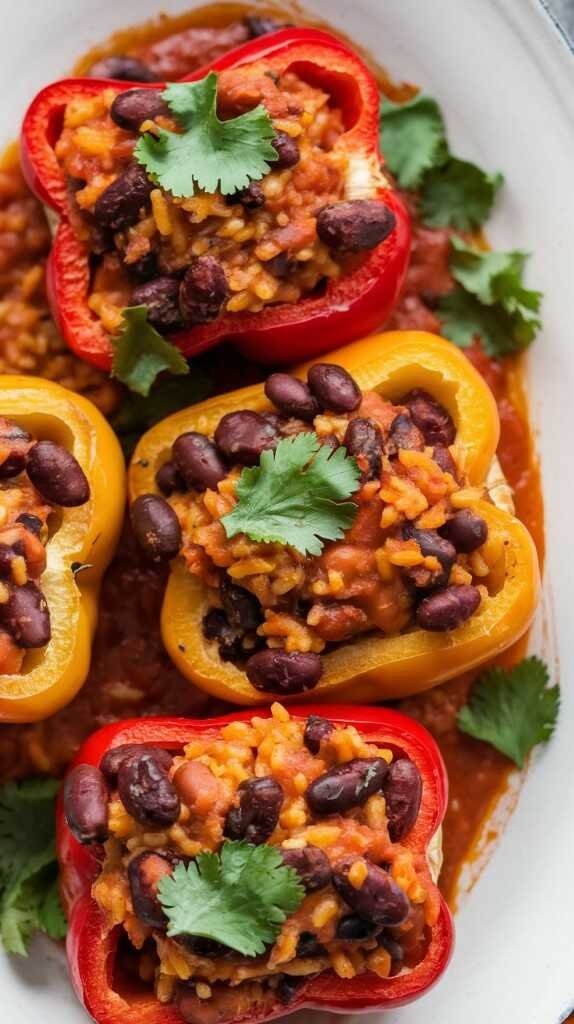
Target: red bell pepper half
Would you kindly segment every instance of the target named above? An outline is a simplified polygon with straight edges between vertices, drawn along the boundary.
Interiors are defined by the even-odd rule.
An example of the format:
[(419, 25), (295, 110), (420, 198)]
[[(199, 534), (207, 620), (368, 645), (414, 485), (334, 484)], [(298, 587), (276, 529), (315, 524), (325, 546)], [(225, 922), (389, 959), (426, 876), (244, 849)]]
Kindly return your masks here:
[[(161, 1005), (151, 992), (136, 990), (118, 966), (118, 943), (121, 927), (108, 932), (101, 912), (91, 895), (91, 886), (101, 867), (93, 847), (80, 845), (67, 826), (60, 800), (57, 839), (63, 901), (69, 921), (67, 949), (71, 977), (78, 997), (98, 1024), (184, 1024), (175, 1004)], [(440, 901), (439, 916), (432, 930), (424, 960), (407, 972), (383, 979), (370, 972), (344, 981), (329, 971), (309, 979), (298, 991), (287, 1009), (278, 999), (269, 1010), (247, 1013), (234, 1020), (233, 1024), (258, 1024), (306, 1007), (344, 1013), (395, 1008), (418, 998), (436, 982), (449, 962), (453, 941), (453, 925), (448, 907), (435, 888), (427, 866), (424, 884)], [(306, 719), (309, 714), (327, 715), (332, 722), (355, 725), (362, 735), (407, 756), (418, 766), (423, 782), (423, 797), (417, 822), (401, 843), (423, 855), (445, 816), (448, 788), (444, 763), (434, 740), (420, 724), (390, 709), (310, 705), (288, 709), (293, 717)], [(269, 717), (269, 709), (254, 710), (208, 720), (164, 718), (124, 721), (104, 727), (89, 738), (73, 763), (99, 766), (106, 751), (123, 744), (146, 743), (178, 751), (196, 735), (209, 732), (233, 721), (248, 721), (254, 714)]]
[[(410, 248), (410, 220), (397, 192), (379, 185), (375, 194), (394, 212), (397, 225), (385, 241), (369, 253), (358, 269), (329, 282), (321, 295), (307, 297), (294, 304), (272, 305), (257, 313), (233, 313), (179, 332), (171, 338), (188, 358), (226, 339), (234, 341), (247, 357), (266, 363), (292, 363), (313, 356), (366, 334), (383, 324), (397, 301), (406, 272)], [(83, 359), (109, 370), (112, 350), (109, 337), (87, 306), (90, 287), (89, 254), (84, 244), (77, 240), (67, 220), (66, 179), (53, 150), (62, 127), (64, 108), (70, 99), (94, 96), (111, 85), (120, 92), (134, 87), (134, 82), (113, 82), (91, 79), (67, 79), (48, 86), (37, 95), (24, 118), (21, 138), (22, 160), (27, 182), (38, 197), (60, 215), (61, 223), (54, 242), (48, 270), (49, 291), (54, 315), (67, 344)], [(235, 48), (185, 80), (201, 79), (210, 70), (218, 71), (264, 59), (272, 72), (283, 73), (291, 66), (328, 91), (341, 108), (347, 127), (342, 143), (351, 157), (376, 173), (382, 159), (379, 150), (379, 95), (376, 81), (359, 57), (336, 38), (314, 29), (286, 29)], [(162, 90), (166, 85), (154, 83), (137, 87)]]

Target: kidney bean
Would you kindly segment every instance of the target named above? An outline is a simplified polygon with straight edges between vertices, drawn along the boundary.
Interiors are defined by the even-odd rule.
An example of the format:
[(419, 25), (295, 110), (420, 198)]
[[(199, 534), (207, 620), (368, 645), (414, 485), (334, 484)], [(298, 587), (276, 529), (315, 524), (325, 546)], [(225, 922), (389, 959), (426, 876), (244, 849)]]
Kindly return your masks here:
[(110, 116), (116, 125), (125, 130), (138, 131), (142, 123), (147, 120), (152, 120), (161, 115), (169, 117), (170, 111), (159, 90), (153, 89), (136, 89), (118, 93), (111, 105)]
[(243, 631), (235, 629), (230, 625), (224, 611), (213, 608), (205, 616), (202, 624), (203, 634), (207, 640), (217, 640), (220, 658), (224, 661), (239, 662), (245, 655), (243, 644)]
[(323, 672), (321, 660), (318, 654), (297, 652), (289, 653), (283, 650), (267, 648), (252, 655), (248, 660), (246, 666), (246, 673), (250, 682), (256, 689), (282, 695), (296, 694), (315, 687), (319, 681)]
[(172, 455), (175, 466), (183, 478), (187, 486), (199, 491), (203, 491), (207, 489), (216, 490), (218, 483), (224, 479), (228, 472), (228, 467), (218, 451), (213, 441), (204, 435), (193, 431), (188, 431), (178, 436), (172, 447)]
[(158, 756), (153, 747), (123, 760), (119, 767), (117, 781), (119, 796), (129, 814), (142, 825), (149, 827), (168, 827), (178, 819), (180, 811), (180, 800), (166, 770), (162, 755)]
[(182, 541), (181, 528), (176, 513), (163, 497), (152, 494), (139, 495), (131, 506), (130, 517), (132, 528), (136, 538), (145, 554), (154, 562), (167, 561), (175, 557), (179, 552)]
[(294, 166), (300, 161), (300, 155), (299, 146), (295, 138), (282, 131), (276, 131), (271, 144), (277, 153), (277, 158), (272, 163), (273, 167), (280, 169), (286, 169)]
[(247, 590), (231, 582), (229, 576), (223, 575), (220, 585), (220, 593), (224, 610), (230, 625), (245, 632), (254, 632), (263, 620), (263, 616), (261, 606), (257, 598)]
[(298, 958), (310, 958), (323, 956), (327, 955), (326, 949), (322, 944), (318, 942), (317, 936), (312, 932), (304, 931), (299, 934), (295, 956)]
[(254, 15), (247, 15), (243, 20), (252, 38), (257, 38), (266, 34), (277, 31), (283, 28), (288, 27), (288, 23), (284, 22), (279, 22), (275, 19), (270, 17), (265, 17)]
[(226, 205), (240, 205), (247, 209), (256, 209), (262, 207), (265, 203), (265, 196), (262, 187), (258, 181), (251, 181), (248, 186), (232, 194), (225, 197)]
[[(456, 559), (456, 551), (453, 545), (435, 530), (418, 529), (409, 523), (403, 526), (402, 535), (405, 540), (411, 539), (418, 543), (423, 555), (435, 557), (442, 566), (442, 573), (430, 573), (429, 583), (436, 587), (444, 587), (448, 581), (451, 569)], [(420, 567), (414, 566), (415, 571)]]
[(364, 804), (371, 795), (380, 791), (389, 766), (383, 758), (356, 758), (328, 770), (312, 782), (305, 793), (307, 804), (315, 815), (340, 814)]
[(336, 932), (336, 938), (345, 941), (358, 941), (373, 937), (376, 933), (379, 926), (375, 925), (372, 921), (367, 920), (355, 914), (351, 914), (343, 917), (338, 921)]
[(300, 877), (306, 892), (309, 893), (325, 887), (331, 883), (331, 869), (329, 860), (323, 851), (318, 847), (311, 845), (300, 849), (287, 849), (281, 848), (279, 851), (285, 865), (294, 869)]
[(88, 73), (89, 77), (138, 82), (156, 82), (156, 76), (148, 66), (139, 59), (123, 55), (118, 55), (105, 58), (93, 64)]
[(456, 480), (457, 474), (457, 469), (448, 447), (441, 445), (434, 445), (432, 457), (443, 472), (450, 473)]
[(69, 827), (76, 839), (82, 844), (103, 843), (108, 837), (108, 789), (103, 775), (95, 766), (80, 763), (69, 772), (65, 780), (63, 794), (64, 814)]
[(317, 215), (317, 235), (329, 248), (337, 252), (346, 252), (357, 253), (375, 248), (391, 234), (396, 225), (396, 216), (382, 201), (357, 199), (332, 203), (324, 207)]
[(147, 313), (149, 322), (160, 332), (169, 333), (181, 329), (183, 322), (179, 305), (180, 283), (176, 278), (164, 275), (153, 279), (139, 285), (132, 291), (132, 305), (147, 305)]
[(344, 900), (359, 916), (382, 926), (395, 926), (404, 922), (409, 915), (410, 905), (408, 898), (401, 888), (384, 869), (366, 860), (367, 876), (359, 889), (355, 888), (348, 879), (348, 872), (356, 858), (350, 857), (338, 863), (333, 872), (333, 883), (338, 893)]
[(320, 638), (328, 643), (339, 643), (347, 641), (368, 627), (369, 623), (366, 613), (360, 608), (355, 605), (341, 601), (336, 601), (329, 604), (314, 604), (314, 627), (315, 631)]
[(224, 834), (230, 840), (242, 840), (257, 845), (265, 842), (273, 832), (277, 824), (283, 800), (283, 789), (277, 781), (270, 777), (246, 779), (237, 788), (238, 804), (229, 810), (225, 819)]
[(186, 324), (210, 322), (218, 317), (225, 302), (229, 296), (229, 289), (225, 273), (221, 265), (213, 256), (205, 255), (195, 258), (187, 270), (180, 286), (179, 299), (181, 313)]
[(17, 517), (16, 522), (21, 524), (31, 533), (38, 537), (39, 537), (42, 529), (42, 520), (33, 514), (23, 513)]
[(25, 584), (11, 589), (8, 600), (0, 606), (0, 620), (20, 648), (27, 649), (33, 649), (45, 646), (51, 640), (51, 627), (49, 610), (42, 592), (36, 584), (30, 581)]
[(0, 576), (4, 579), (12, 579), (12, 562), (17, 555), (22, 555), (23, 549), (21, 542), (13, 544), (0, 543)]
[(214, 436), (217, 446), (230, 463), (237, 463), (247, 466), (252, 466), (257, 464), (263, 451), (276, 446), (279, 436), (274, 426), (257, 413), (247, 410), (224, 414), (217, 427)]
[(134, 262), (128, 264), (124, 262), (125, 267), (132, 279), (139, 283), (145, 283), (159, 276), (157, 255), (154, 250), (150, 250), (143, 256)]
[(450, 446), (456, 437), (456, 429), (453, 421), (447, 410), (427, 392), (423, 389), (414, 389), (401, 399), (401, 404), (407, 406), (416, 425), (421, 431), (427, 444), (432, 446), (439, 445)]
[(422, 600), (417, 609), (417, 622), (420, 627), (427, 630), (440, 632), (452, 630), (460, 626), (471, 617), (480, 605), (480, 593), (476, 587), (471, 585), (449, 586), (444, 590), (426, 597)]
[(155, 476), (155, 481), (158, 488), (165, 497), (168, 497), (175, 492), (182, 492), (187, 489), (185, 481), (182, 475), (173, 461), (168, 461), (163, 464), (157, 472)]
[(422, 451), (425, 446), (425, 441), (421, 432), (414, 423), (409, 413), (399, 413), (392, 421), (386, 445), (386, 453), (390, 456), (396, 455), (400, 449)]
[(488, 529), (485, 519), (469, 509), (465, 508), (455, 512), (440, 529), (440, 534), (455, 546), (457, 551), (463, 553), (471, 553), (485, 543), (488, 535)]
[(148, 205), (150, 193), (155, 187), (152, 181), (148, 178), (144, 168), (134, 160), (122, 174), (117, 177), (100, 195), (96, 201), (94, 208), (94, 215), (97, 223), (114, 231), (122, 230), (135, 224), (138, 220), (142, 209)]
[(264, 386), (265, 395), (282, 414), (289, 417), (295, 417), (306, 422), (311, 422), (319, 412), (318, 403), (312, 395), (307, 384), (287, 373), (280, 372), (269, 375)]
[(308, 382), (310, 390), (323, 408), (338, 413), (351, 412), (359, 406), (362, 398), (360, 389), (350, 374), (343, 368), (334, 364), (318, 363), (311, 367), (308, 373)]
[(75, 507), (86, 503), (90, 497), (90, 486), (82, 468), (72, 453), (52, 441), (45, 440), (35, 443), (27, 454), (26, 467), (29, 478), (44, 499), (52, 504), (67, 507)]
[(124, 761), (133, 756), (148, 753), (152, 754), (167, 772), (171, 767), (173, 759), (171, 754), (163, 748), (142, 743), (140, 744), (122, 744), (107, 751), (100, 764), (100, 770), (108, 781), (114, 784), (119, 770)]
[(158, 885), (161, 879), (173, 873), (174, 863), (167, 857), (154, 851), (145, 851), (130, 860), (127, 873), (132, 903), (134, 912), (139, 921), (147, 927), (162, 930), (166, 927), (167, 919), (158, 897)]
[(303, 740), (304, 744), (311, 753), (315, 754), (319, 753), (321, 741), (327, 740), (331, 735), (334, 729), (333, 725), (329, 720), (316, 715), (309, 715), (306, 722), (304, 731)]
[(410, 832), (415, 823), (419, 812), (422, 796), (422, 780), (419, 770), (413, 762), (406, 758), (402, 758), (391, 762), (383, 783), (383, 793), (385, 797), (388, 822), (389, 836), (393, 842), (400, 842), (404, 836)]
[(0, 417), (0, 445), (2, 449), (8, 450), (3, 461), (0, 465), (0, 480), (11, 478), (20, 474), (25, 468), (28, 446), (32, 439), (30, 434), (14, 423)]
[[(361, 482), (376, 479), (380, 476), (383, 444), (382, 434), (380, 428), (374, 421), (364, 418), (354, 418), (348, 423), (343, 442), (350, 456), (361, 457), (359, 464), (362, 469)], [(365, 462), (367, 468), (362, 468)]]

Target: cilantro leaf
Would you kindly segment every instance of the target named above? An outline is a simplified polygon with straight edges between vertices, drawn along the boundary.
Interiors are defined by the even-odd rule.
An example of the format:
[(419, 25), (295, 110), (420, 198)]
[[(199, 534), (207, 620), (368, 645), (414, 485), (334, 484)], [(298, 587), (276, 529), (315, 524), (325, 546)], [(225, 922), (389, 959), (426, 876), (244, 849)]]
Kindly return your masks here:
[(470, 231), (481, 226), (489, 216), (498, 190), (504, 180), (500, 173), (489, 175), (478, 166), (470, 162), (451, 157), (443, 166), (431, 168), (425, 175), (421, 188), (419, 208), (422, 220), (427, 225), (433, 227), (449, 226), (462, 231)]
[(218, 941), (247, 957), (263, 954), (266, 945), (275, 940), (286, 917), (298, 908), (304, 897), (304, 889), (297, 873), (283, 863), (280, 853), (275, 847), (264, 844), (256, 846), (242, 842), (226, 841), (219, 854), (202, 852), (186, 867), (182, 864), (177, 865), (172, 875), (163, 878), (158, 885), (159, 899), (168, 918), (168, 936), (193, 935)]
[(175, 375), (189, 374), (189, 366), (180, 351), (162, 337), (147, 320), (147, 306), (143, 306), (126, 307), (123, 311), (123, 321), (121, 333), (112, 339), (113, 354), (111, 375), (121, 381), (131, 390), (144, 397), (148, 396), (152, 385), (160, 372), (167, 371)]
[(222, 121), (217, 116), (217, 73), (211, 72), (198, 82), (170, 84), (161, 94), (183, 130), (180, 134), (160, 128), (157, 138), (149, 133), (141, 137), (134, 152), (136, 158), (161, 187), (176, 197), (192, 196), (196, 188), (213, 193), (219, 187), (222, 194), (231, 194), (247, 186), (250, 180), (259, 179), (269, 171), (270, 163), (277, 159), (277, 153), (271, 143), (274, 133), (272, 121), (262, 104), (235, 118)]
[(147, 396), (130, 392), (126, 392), (112, 420), (112, 426), (119, 438), (126, 457), (130, 457), (141, 434), (169, 415), (206, 398), (211, 390), (211, 382), (205, 373), (194, 364), (192, 375), (184, 377), (169, 377), (154, 385)]
[(304, 554), (320, 555), (324, 540), (337, 540), (353, 522), (358, 508), (354, 502), (346, 501), (357, 489), (360, 471), (354, 458), (348, 456), (344, 447), (333, 450), (319, 442), (314, 432), (304, 432), (292, 438), (282, 439), (274, 451), (268, 450), (262, 453), (259, 466), (243, 470), (236, 488), (238, 501), (232, 512), (221, 519), (228, 538), (243, 532), (252, 539), (289, 545)]
[(480, 339), (483, 348), (487, 355), (497, 358), (518, 352), (528, 347), (534, 339), (541, 323), (537, 318), (518, 311), (512, 316), (499, 306), (485, 306), (461, 287), (451, 292), (440, 301), (438, 308), (441, 321), (441, 333), (461, 348), (471, 347), (476, 338)]
[(387, 165), (401, 188), (414, 189), (420, 187), (424, 174), (431, 168), (442, 166), (448, 156), (445, 123), (438, 103), (428, 95), (420, 93), (405, 103), (395, 103), (385, 98), (381, 101), (380, 116), (381, 148)]
[(487, 742), (515, 762), (521, 769), (528, 754), (536, 744), (548, 742), (556, 725), (560, 702), (559, 686), (548, 687), (549, 674), (546, 664), (535, 655), (524, 659), (512, 669), (493, 668), (484, 673), (472, 689), (470, 701), (458, 714), (458, 727), (464, 733)]

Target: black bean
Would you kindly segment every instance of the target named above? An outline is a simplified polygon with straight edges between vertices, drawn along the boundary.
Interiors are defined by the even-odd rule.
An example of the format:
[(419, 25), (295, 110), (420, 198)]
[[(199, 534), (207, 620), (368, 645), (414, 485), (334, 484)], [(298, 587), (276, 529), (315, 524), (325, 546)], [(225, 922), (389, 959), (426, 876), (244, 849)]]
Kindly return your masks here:
[(170, 109), (162, 98), (160, 89), (139, 89), (135, 88), (118, 93), (113, 102), (110, 109), (111, 118), (120, 128), (133, 131), (138, 131), (142, 123), (147, 120), (152, 120), (161, 115), (170, 117)]
[(304, 744), (311, 753), (315, 754), (319, 753), (321, 741), (327, 740), (331, 735), (334, 729), (333, 725), (329, 720), (316, 715), (309, 715), (305, 725), (303, 740)]
[(144, 753), (152, 753), (155, 759), (168, 771), (171, 766), (173, 759), (171, 754), (163, 748), (147, 744), (133, 744), (122, 744), (107, 751), (100, 764), (100, 769), (109, 783), (114, 783), (121, 765), (130, 757)]
[(251, 181), (248, 186), (230, 195), (226, 196), (226, 205), (240, 205), (247, 209), (256, 209), (262, 207), (265, 203), (265, 196), (261, 184), (257, 181)]
[(254, 632), (263, 621), (263, 616), (261, 606), (256, 596), (244, 588), (232, 583), (229, 577), (225, 574), (222, 578), (220, 585), (220, 594), (228, 622), (233, 628), (248, 632)]
[(282, 974), (280, 976), (276, 991), (279, 1001), (284, 1005), (290, 1005), (297, 996), (304, 983), (309, 980), (309, 976), (297, 976)]
[(279, 852), (285, 865), (295, 870), (299, 876), (307, 893), (313, 892), (330, 884), (331, 878), (331, 869), (329, 860), (323, 851), (317, 847), (310, 845), (300, 849), (288, 849), (280, 848)]
[(365, 860), (367, 874), (360, 888), (356, 889), (348, 879), (349, 870), (357, 858), (347, 858), (336, 866), (333, 872), (333, 883), (338, 893), (344, 900), (359, 916), (382, 926), (395, 926), (405, 922), (410, 910), (410, 904), (407, 896), (400, 887), (383, 868)]
[(315, 687), (319, 681), (323, 672), (321, 660), (318, 654), (297, 652), (289, 653), (283, 650), (267, 648), (251, 656), (246, 665), (246, 673), (250, 682), (256, 689), (280, 695), (296, 694)]
[(94, 208), (94, 215), (97, 223), (114, 231), (122, 230), (134, 224), (138, 221), (142, 209), (148, 205), (150, 193), (155, 187), (140, 164), (133, 160), (122, 174), (117, 177), (100, 195), (96, 201)]
[(284, 22), (279, 22), (275, 19), (270, 17), (265, 17), (254, 15), (247, 15), (243, 20), (252, 38), (256, 38), (279, 30), (283, 28), (288, 27), (288, 23)]
[(441, 536), (449, 540), (459, 553), (471, 553), (484, 544), (488, 535), (488, 528), (485, 520), (476, 513), (466, 507), (455, 512), (440, 529)]
[(279, 439), (279, 435), (275, 427), (260, 414), (247, 410), (224, 414), (217, 427), (214, 436), (217, 446), (231, 464), (236, 463), (247, 466), (252, 466), (257, 464), (261, 455), (264, 450), (275, 447)]
[(471, 617), (480, 605), (480, 593), (476, 587), (471, 585), (451, 586), (442, 591), (424, 598), (417, 608), (417, 622), (420, 627), (427, 630), (440, 632), (452, 630), (460, 626)]
[(236, 662), (241, 660), (245, 655), (243, 644), (244, 631), (233, 628), (229, 623), (224, 611), (213, 608), (205, 616), (202, 623), (203, 635), (209, 640), (216, 640), (218, 644), (219, 654), (222, 660)]
[(139, 921), (147, 927), (158, 929), (164, 929), (167, 923), (167, 919), (158, 897), (158, 884), (162, 878), (173, 874), (174, 863), (167, 857), (154, 851), (145, 851), (130, 860), (127, 873), (133, 910)]
[(153, 82), (157, 80), (152, 70), (139, 59), (122, 55), (118, 55), (105, 58), (93, 64), (88, 73), (89, 77), (110, 79), (122, 81), (145, 82)]
[(422, 781), (420, 772), (414, 763), (405, 757), (391, 762), (383, 784), (383, 792), (386, 802), (389, 836), (393, 842), (400, 842), (404, 836), (410, 832), (416, 822), (420, 807), (422, 796)]
[[(435, 530), (418, 529), (409, 523), (404, 526), (402, 531), (403, 539), (407, 540), (411, 539), (418, 543), (422, 553), (425, 557), (429, 556), (437, 559), (442, 567), (442, 573), (431, 573), (429, 582), (436, 587), (443, 587), (447, 584), (452, 567), (456, 559), (456, 551), (452, 543), (444, 538)], [(414, 566), (415, 571), (420, 567)]]
[(179, 299), (181, 313), (185, 323), (203, 323), (212, 321), (218, 317), (224, 304), (229, 296), (229, 288), (223, 267), (213, 256), (205, 255), (195, 258), (187, 270), (180, 286)]
[(0, 417), (0, 450), (4, 456), (3, 460), (0, 464), (0, 480), (11, 478), (20, 474), (25, 468), (27, 449), (32, 439), (30, 434), (16, 424)]
[(247, 779), (239, 785), (237, 792), (238, 804), (228, 811), (225, 822), (224, 835), (230, 840), (242, 840), (257, 845), (265, 842), (273, 832), (277, 824), (283, 800), (283, 789), (277, 781), (270, 777)]
[(134, 262), (130, 263), (123, 263), (126, 269), (132, 279), (139, 283), (145, 283), (159, 276), (157, 253), (151, 248), (146, 254)]
[[(380, 427), (373, 420), (358, 417), (350, 420), (343, 441), (349, 455), (356, 457), (361, 456), (360, 466), (362, 470), (361, 481), (363, 482), (379, 478), (381, 470), (381, 465), (383, 445), (383, 439)], [(366, 466), (362, 468), (365, 461)]]
[(456, 433), (456, 428), (450, 415), (446, 409), (427, 392), (423, 389), (414, 389), (401, 399), (401, 404), (408, 407), (414, 422), (421, 431), (427, 444), (431, 446), (440, 445), (448, 446), (453, 443)]
[(383, 931), (378, 937), (378, 944), (387, 950), (393, 961), (402, 962), (404, 958), (404, 951), (400, 943), (395, 940)]
[(283, 251), (265, 262), (265, 270), (280, 279), (288, 277), (296, 267), (296, 261), (290, 258), (287, 252)]
[(296, 165), (300, 159), (300, 155), (299, 146), (295, 138), (282, 131), (276, 131), (271, 143), (277, 154), (277, 158), (272, 163), (273, 167), (281, 169), (286, 169)]
[(307, 803), (314, 814), (319, 815), (340, 814), (364, 804), (371, 795), (380, 791), (388, 768), (386, 761), (381, 758), (356, 758), (330, 769), (312, 782), (307, 789), (305, 794)]
[(172, 455), (175, 466), (183, 478), (187, 486), (196, 490), (203, 491), (207, 489), (216, 490), (218, 483), (224, 479), (228, 472), (228, 468), (213, 441), (204, 435), (193, 431), (189, 431), (178, 436), (172, 446)]
[(155, 481), (158, 488), (165, 497), (168, 497), (175, 492), (181, 492), (186, 490), (186, 484), (182, 475), (173, 461), (167, 461), (160, 467), (155, 476)]
[(45, 646), (51, 639), (50, 613), (45, 599), (39, 587), (33, 581), (26, 584), (12, 588), (7, 602), (0, 604), (0, 620), (19, 647), (25, 649), (33, 649)]
[(181, 528), (176, 513), (163, 497), (153, 494), (139, 495), (131, 506), (130, 518), (133, 531), (142, 549), (151, 560), (157, 562), (170, 560), (178, 554), (182, 541)]
[(233, 951), (228, 947), (218, 941), (200, 936), (182, 934), (177, 936), (177, 942), (181, 944), (187, 949), (195, 955), (206, 959), (219, 958), (226, 955), (233, 954)]
[(318, 941), (317, 936), (312, 932), (304, 931), (299, 934), (295, 955), (298, 958), (309, 958), (327, 956), (326, 948)]
[(126, 810), (139, 823), (147, 827), (168, 827), (178, 820), (180, 809), (180, 800), (165, 768), (163, 758), (157, 754), (155, 749), (151, 748), (123, 760), (118, 771), (117, 783), (119, 796)]
[(448, 447), (441, 445), (434, 445), (432, 457), (443, 472), (450, 473), (456, 480), (457, 472), (456, 465)]
[(284, 416), (296, 417), (306, 422), (311, 422), (319, 412), (319, 407), (317, 401), (312, 395), (307, 384), (287, 373), (280, 372), (269, 375), (264, 386), (265, 395)]
[(180, 283), (176, 278), (164, 275), (153, 279), (139, 285), (133, 290), (131, 304), (135, 306), (142, 305), (147, 306), (147, 314), (149, 322), (160, 332), (169, 333), (181, 329), (183, 322), (179, 306)]
[(108, 837), (108, 789), (103, 774), (94, 766), (87, 764), (81, 764), (71, 769), (65, 780), (63, 793), (64, 813), (69, 827), (76, 839), (82, 844), (103, 843)]
[(336, 932), (336, 938), (345, 941), (361, 941), (373, 937), (380, 926), (355, 914), (351, 914), (343, 917), (338, 921)]
[(387, 442), (385, 447), (387, 455), (392, 456), (398, 454), (399, 449), (423, 451), (425, 445), (425, 440), (423, 435), (412, 419), (409, 413), (399, 413), (392, 421)]
[(52, 504), (67, 507), (75, 507), (86, 503), (90, 497), (90, 486), (82, 468), (72, 453), (52, 441), (38, 441), (30, 449), (27, 456), (26, 467), (29, 478), (44, 499)]
[(382, 201), (357, 199), (337, 202), (324, 207), (317, 215), (317, 235), (329, 248), (337, 252), (346, 252), (357, 253), (375, 248), (391, 234), (396, 225), (396, 216)]
[(36, 536), (40, 535), (42, 528), (42, 520), (33, 514), (23, 513), (17, 517), (16, 522), (22, 524), (28, 531)]
[(311, 367), (308, 373), (308, 382), (311, 392), (323, 408), (334, 412), (341, 413), (354, 411), (360, 404), (362, 397), (360, 389), (350, 374), (343, 368), (334, 364), (318, 363)]

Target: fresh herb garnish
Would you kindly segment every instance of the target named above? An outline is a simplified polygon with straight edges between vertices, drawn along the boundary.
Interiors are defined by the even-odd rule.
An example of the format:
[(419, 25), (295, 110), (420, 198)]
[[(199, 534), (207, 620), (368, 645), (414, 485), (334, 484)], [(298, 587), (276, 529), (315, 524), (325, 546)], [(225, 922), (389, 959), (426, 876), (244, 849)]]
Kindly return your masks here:
[(225, 841), (219, 854), (202, 852), (187, 867), (181, 863), (174, 868), (173, 875), (162, 878), (158, 887), (159, 899), (168, 918), (168, 936), (193, 935), (220, 942), (245, 956), (256, 956), (265, 952), (265, 946), (275, 940), (286, 917), (297, 909), (304, 897), (304, 889), (297, 873), (285, 865), (278, 850), (266, 844), (256, 846), (243, 842)]
[(236, 487), (237, 503), (233, 510), (221, 520), (228, 538), (242, 532), (255, 540), (289, 545), (303, 554), (320, 555), (324, 540), (337, 540), (353, 522), (358, 506), (347, 499), (357, 490), (360, 471), (354, 458), (348, 456), (344, 447), (335, 449), (320, 444), (314, 432), (304, 432), (292, 438), (282, 439), (274, 451), (269, 450), (262, 453), (259, 466), (243, 470)]
[(170, 84), (161, 94), (183, 130), (180, 134), (160, 128), (157, 137), (148, 133), (141, 137), (134, 152), (136, 158), (159, 185), (176, 197), (190, 197), (198, 189), (213, 193), (219, 187), (222, 194), (230, 194), (247, 186), (250, 180), (259, 179), (269, 171), (270, 163), (277, 159), (277, 153), (271, 143), (274, 133), (272, 121), (262, 104), (235, 118), (222, 121), (217, 116), (217, 73), (211, 72), (198, 82)]
[(157, 332), (147, 319), (147, 305), (140, 306), (126, 307), (123, 311), (123, 321), (121, 333), (112, 338), (113, 355), (111, 375), (123, 383), (132, 391), (144, 397), (148, 396), (152, 385), (160, 372), (167, 371), (175, 375), (189, 374), (189, 366), (180, 351)]
[(526, 658), (510, 670), (495, 668), (486, 671), (473, 687), (469, 703), (458, 713), (458, 726), (461, 731), (475, 738), (488, 742), (522, 768), (529, 753), (533, 747), (550, 739), (556, 725), (560, 702), (559, 686), (548, 687), (549, 675), (547, 667), (542, 660), (535, 656)]
[(476, 165), (451, 156), (444, 165), (432, 168), (425, 176), (420, 192), (419, 210), (422, 221), (427, 225), (433, 227), (451, 226), (461, 231), (470, 231), (482, 225), (489, 217), (498, 190), (504, 180), (500, 173), (488, 174)]
[(66, 923), (58, 896), (57, 881), (58, 872), (55, 849), (55, 797), (60, 783), (51, 779), (32, 779), (19, 784), (10, 782), (0, 787), (0, 939), (7, 952), (27, 955), (27, 944), (35, 931), (42, 931), (54, 938), (63, 938), (66, 931)]
[(194, 363), (189, 376), (167, 377), (154, 385), (147, 397), (131, 392), (126, 392), (119, 407), (112, 420), (112, 426), (119, 438), (126, 457), (130, 457), (141, 434), (169, 415), (206, 398), (211, 390), (211, 382), (207, 375)]

